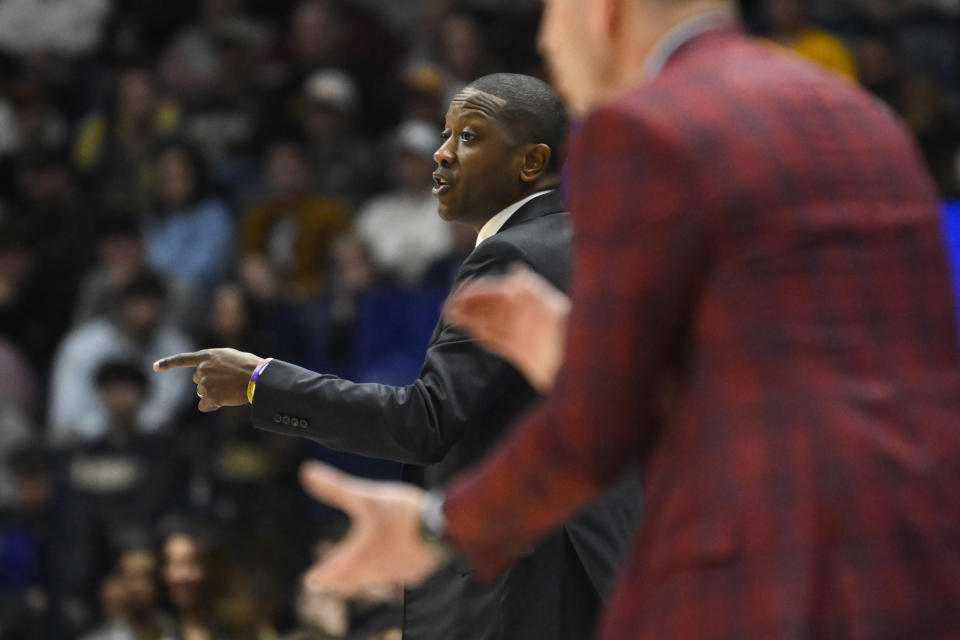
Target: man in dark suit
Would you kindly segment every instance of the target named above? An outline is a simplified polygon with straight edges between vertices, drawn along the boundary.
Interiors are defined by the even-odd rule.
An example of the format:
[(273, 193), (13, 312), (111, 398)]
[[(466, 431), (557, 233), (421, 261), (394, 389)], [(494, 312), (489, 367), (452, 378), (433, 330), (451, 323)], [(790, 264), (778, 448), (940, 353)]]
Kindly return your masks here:
[[(305, 486), (355, 516), (351, 536), (307, 577), (315, 587), (351, 590), (376, 577), (416, 581), (437, 559), (417, 538), (421, 525), (459, 549), (481, 577), (491, 577), (609, 483), (623, 465), (640, 460), (644, 469), (645, 521), (602, 626), (602, 638), (956, 638), (960, 625), (960, 354), (934, 185), (904, 124), (876, 99), (830, 72), (750, 39), (739, 27), (731, 3), (720, 0), (547, 0), (540, 41), (572, 105), (586, 114), (568, 162), (577, 243), (566, 352), (551, 395), (524, 420), (484, 463), (439, 496), (401, 485), (357, 481), (313, 465), (303, 471)], [(503, 320), (554, 315), (535, 288), (510, 277), (502, 284)], [(470, 325), (470, 300), (487, 295), (477, 314), (496, 302), (495, 288), (474, 286), (452, 303), (452, 316)], [(559, 342), (562, 331), (543, 341), (542, 326), (563, 327), (563, 322), (516, 328), (517, 353)], [(553, 360), (549, 349), (517, 363), (548, 386), (554, 374), (529, 366)], [(668, 419), (659, 426), (650, 419), (663, 406)]]
[[(157, 363), (158, 370), (195, 365), (201, 410), (246, 402), (248, 382), (252, 385), (252, 415), (255, 426), (280, 433), (311, 438), (333, 449), (405, 462), (404, 478), (427, 488), (437, 487), (479, 458), (504, 432), (504, 428), (535, 401), (537, 394), (511, 365), (479, 348), (475, 341), (441, 321), (431, 339), (419, 379), (404, 387), (356, 383), (308, 371), (288, 363), (223, 349), (173, 356)], [(459, 270), (457, 285), (478, 277), (502, 274), (513, 264), (526, 264), (560, 289), (567, 286), (571, 238), (569, 219), (557, 191), (567, 120), (564, 105), (548, 85), (528, 76), (498, 74), (477, 80), (452, 99), (434, 174), (441, 218), (469, 224), (478, 230), (477, 246)], [(467, 568), (455, 562), (443, 568), (423, 586), (405, 593), (405, 638), (582, 638), (589, 635), (622, 553), (634, 533), (638, 507), (637, 480), (627, 474), (619, 485), (489, 585), (475, 581)]]

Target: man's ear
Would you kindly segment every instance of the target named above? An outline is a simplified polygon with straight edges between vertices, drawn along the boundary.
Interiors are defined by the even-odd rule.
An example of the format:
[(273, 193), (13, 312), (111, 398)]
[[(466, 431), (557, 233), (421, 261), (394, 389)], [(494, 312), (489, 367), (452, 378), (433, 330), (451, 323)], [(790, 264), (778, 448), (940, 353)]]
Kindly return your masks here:
[(549, 146), (542, 143), (529, 145), (523, 159), (523, 163), (520, 170), (520, 177), (522, 182), (534, 182), (546, 173), (549, 163), (551, 155), (551, 150)]

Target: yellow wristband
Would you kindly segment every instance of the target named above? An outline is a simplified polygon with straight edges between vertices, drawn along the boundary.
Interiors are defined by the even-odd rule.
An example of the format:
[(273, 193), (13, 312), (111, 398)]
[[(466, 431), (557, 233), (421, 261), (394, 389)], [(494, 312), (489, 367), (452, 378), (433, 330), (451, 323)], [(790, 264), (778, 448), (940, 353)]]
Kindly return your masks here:
[(257, 381), (269, 362), (273, 360), (273, 358), (267, 358), (260, 363), (254, 370), (248, 383), (246, 393), (248, 403), (252, 404), (254, 396)]

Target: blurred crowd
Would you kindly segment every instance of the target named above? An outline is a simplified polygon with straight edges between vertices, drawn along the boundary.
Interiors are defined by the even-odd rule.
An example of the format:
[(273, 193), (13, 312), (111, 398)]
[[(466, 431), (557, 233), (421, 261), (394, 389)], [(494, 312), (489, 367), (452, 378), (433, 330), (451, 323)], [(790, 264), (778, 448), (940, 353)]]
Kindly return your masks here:
[[(255, 431), (244, 408), (196, 413), (189, 370), (155, 375), (149, 367), (156, 358), (201, 347), (229, 346), (357, 380), (402, 384), (414, 380), (437, 315), (458, 264), (474, 245), (475, 232), (437, 218), (430, 173), (448, 99), (467, 82), (492, 70), (546, 75), (534, 46), (541, 3), (534, 0), (164, 0), (0, 0), (0, 638), (197, 639), (396, 637), (397, 593), (384, 592), (351, 602), (299, 592), (300, 572), (344, 530), (339, 515), (308, 500), (295, 482), (298, 463), (318, 456), (358, 474), (395, 478), (396, 465), (326, 451), (309, 442)], [(960, 0), (744, 0), (745, 19), (758, 35), (858, 81), (897, 111), (912, 128), (945, 198), (960, 196)]]

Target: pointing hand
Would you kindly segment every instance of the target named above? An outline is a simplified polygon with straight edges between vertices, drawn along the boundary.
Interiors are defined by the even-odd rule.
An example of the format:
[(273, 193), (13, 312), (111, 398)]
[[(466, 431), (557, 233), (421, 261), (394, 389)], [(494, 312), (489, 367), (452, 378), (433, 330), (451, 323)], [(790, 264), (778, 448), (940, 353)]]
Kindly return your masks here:
[(223, 406), (239, 406), (247, 403), (246, 389), (254, 370), (263, 360), (260, 356), (228, 348), (218, 348), (178, 354), (164, 358), (154, 363), (154, 370), (158, 372), (185, 367), (196, 367), (192, 380), (197, 386), (197, 394), (200, 399), (198, 407), (201, 412), (212, 412)]

